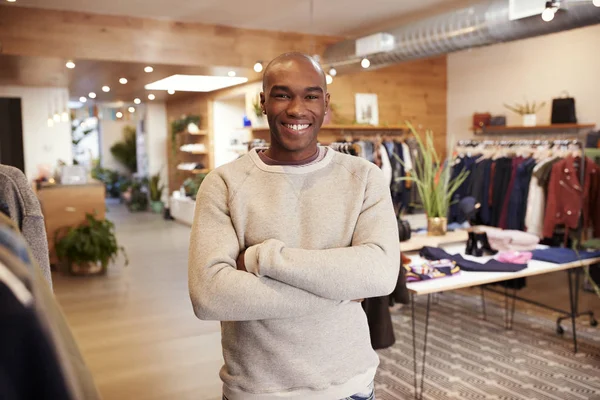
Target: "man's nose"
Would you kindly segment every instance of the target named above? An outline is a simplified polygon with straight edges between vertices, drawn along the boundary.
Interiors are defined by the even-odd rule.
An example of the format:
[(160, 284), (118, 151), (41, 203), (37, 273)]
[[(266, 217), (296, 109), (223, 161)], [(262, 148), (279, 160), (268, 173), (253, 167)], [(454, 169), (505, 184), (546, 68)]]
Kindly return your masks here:
[(296, 98), (291, 101), (287, 110), (287, 114), (292, 117), (298, 118), (303, 117), (306, 115), (306, 108), (304, 103), (301, 98)]

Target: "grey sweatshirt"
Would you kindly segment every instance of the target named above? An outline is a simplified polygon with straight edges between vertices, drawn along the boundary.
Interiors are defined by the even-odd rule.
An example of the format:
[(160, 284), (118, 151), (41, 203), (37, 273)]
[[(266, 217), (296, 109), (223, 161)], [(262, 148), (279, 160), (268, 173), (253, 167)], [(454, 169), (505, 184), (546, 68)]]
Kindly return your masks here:
[[(329, 150), (322, 160), (306, 166), (275, 166), (265, 164), (255, 151), (210, 173), (200, 187), (191, 237), (189, 260), (189, 290), (195, 313), (199, 318), (222, 321), (222, 341), (225, 364), (221, 371), (225, 394), (230, 400), (305, 399), (333, 400), (350, 396), (363, 389), (373, 380), (378, 364), (378, 357), (371, 347), (367, 320), (360, 304), (349, 300), (387, 295), (394, 289), (399, 271), (400, 255), (397, 227), (388, 185), (381, 171), (368, 161)], [(236, 258), (245, 248), (248, 273), (236, 270)]]

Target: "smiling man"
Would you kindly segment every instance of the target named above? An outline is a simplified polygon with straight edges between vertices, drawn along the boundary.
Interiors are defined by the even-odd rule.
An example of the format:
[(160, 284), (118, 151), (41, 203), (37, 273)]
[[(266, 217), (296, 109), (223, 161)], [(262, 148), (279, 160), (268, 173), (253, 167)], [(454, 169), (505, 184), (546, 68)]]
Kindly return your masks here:
[(201, 319), (222, 321), (222, 344), (225, 363), (220, 374), (223, 381), (224, 400), (267, 400), (286, 399), (309, 400), (374, 399), (373, 382), (379, 360), (371, 345), (366, 317), (357, 299), (387, 295), (394, 289), (397, 279), (400, 255), (397, 226), (388, 185), (381, 171), (366, 160), (338, 153), (317, 144), (317, 136), (328, 107), (329, 98), (323, 69), (310, 57), (296, 52), (276, 57), (265, 70), (261, 103), (270, 125), (271, 143), (269, 149), (253, 149), (249, 154), (210, 172), (198, 191), (189, 254), (189, 290), (195, 313)]

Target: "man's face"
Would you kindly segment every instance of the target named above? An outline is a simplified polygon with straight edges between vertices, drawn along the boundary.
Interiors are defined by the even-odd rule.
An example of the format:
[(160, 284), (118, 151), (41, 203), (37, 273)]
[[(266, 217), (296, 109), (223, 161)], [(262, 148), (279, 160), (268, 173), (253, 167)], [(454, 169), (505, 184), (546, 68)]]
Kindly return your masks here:
[(265, 79), (265, 92), (261, 94), (261, 101), (269, 123), (272, 140), (271, 146), (275, 148), (280, 152), (286, 153), (299, 160), (312, 156), (316, 150), (317, 140), (317, 135), (323, 122), (329, 99), (322, 73), (307, 59), (290, 59), (281, 62), (270, 69)]

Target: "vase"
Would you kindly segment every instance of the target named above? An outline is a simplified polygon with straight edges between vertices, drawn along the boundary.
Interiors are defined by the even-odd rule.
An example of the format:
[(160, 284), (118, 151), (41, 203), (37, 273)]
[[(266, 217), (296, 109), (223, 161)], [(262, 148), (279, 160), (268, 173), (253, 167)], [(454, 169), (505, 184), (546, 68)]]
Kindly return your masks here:
[(532, 127), (537, 125), (537, 119), (536, 114), (527, 114), (523, 115), (523, 126), (528, 127)]
[(80, 276), (84, 276), (101, 275), (106, 274), (107, 271), (103, 268), (101, 262), (89, 262), (85, 263), (71, 263), (69, 267), (69, 271), (71, 275)]
[(158, 213), (158, 214), (162, 213), (164, 204), (163, 203), (162, 201), (152, 201), (150, 202), (151, 206), (151, 210), (152, 209), (154, 213)]
[(435, 217), (433, 218), (428, 218), (427, 229), (427, 236), (444, 236), (447, 232), (447, 218), (443, 217)]

